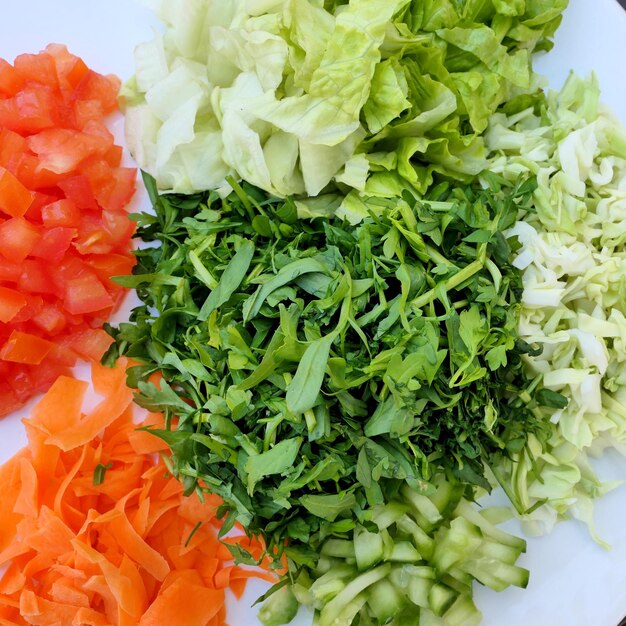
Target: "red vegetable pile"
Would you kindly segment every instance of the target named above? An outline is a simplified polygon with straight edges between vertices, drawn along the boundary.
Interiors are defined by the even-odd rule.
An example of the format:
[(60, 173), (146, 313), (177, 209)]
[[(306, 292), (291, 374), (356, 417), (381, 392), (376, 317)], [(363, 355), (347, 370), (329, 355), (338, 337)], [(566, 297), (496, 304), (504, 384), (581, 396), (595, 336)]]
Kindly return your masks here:
[(35, 393), (44, 391), (79, 358), (98, 359), (110, 342), (101, 325), (120, 302), (125, 291), (110, 280), (110, 276), (130, 273), (134, 262), (129, 247), (134, 227), (125, 210), (135, 191), (136, 169), (121, 167), (122, 152), (103, 120), (116, 109), (119, 79), (94, 72), (62, 45), (50, 45), (42, 53), (19, 55), (12, 65), (0, 58), (0, 417), (18, 409)]

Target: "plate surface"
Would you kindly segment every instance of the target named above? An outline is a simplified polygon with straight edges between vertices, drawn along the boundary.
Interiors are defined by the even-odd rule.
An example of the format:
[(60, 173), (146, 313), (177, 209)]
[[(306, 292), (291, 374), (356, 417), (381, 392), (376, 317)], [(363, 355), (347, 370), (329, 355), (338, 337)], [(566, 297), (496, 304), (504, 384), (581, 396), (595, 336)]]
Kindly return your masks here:
[[(626, 611), (626, 485), (609, 494), (597, 503), (596, 515), (598, 532), (613, 548), (609, 552), (595, 545), (580, 523), (561, 523), (549, 537), (529, 539), (527, 553), (519, 563), (532, 571), (528, 590), (511, 589), (499, 594), (483, 588), (476, 588), (476, 600), (484, 615), (484, 626), (616, 626)], [(66, 44), (71, 52), (83, 57), (90, 66), (102, 73), (115, 73), (126, 80), (133, 72), (133, 50), (136, 44), (150, 38), (157, 23), (150, 11), (134, 0), (111, 0), (92, 2), (81, 0), (23, 0), (4, 5), (0, 25), (0, 57), (10, 60), (22, 52), (37, 52), (51, 42)], [(626, 122), (626, 14), (614, 0), (571, 0), (553, 50), (536, 61), (536, 69), (547, 76), (552, 87), (559, 88), (571, 68), (582, 75), (594, 70), (599, 78), (604, 100)], [(0, 422), (0, 462), (5, 461), (26, 442), (20, 418), (27, 414), (33, 403)], [(266, 585), (253, 583), (240, 603), (231, 602), (230, 626), (254, 626), (258, 623), (250, 606)], [(610, 453), (597, 463), (602, 477), (626, 479), (626, 460)], [(302, 613), (293, 626), (310, 626), (310, 616)], [(115, 133), (121, 138), (121, 119), (114, 121)], [(129, 310), (130, 302), (116, 317), (123, 318)], [(78, 375), (86, 376), (87, 369), (78, 367)], [(139, 196), (138, 203), (145, 203), (145, 196)], [(513, 523), (511, 529), (519, 533), (519, 528)]]

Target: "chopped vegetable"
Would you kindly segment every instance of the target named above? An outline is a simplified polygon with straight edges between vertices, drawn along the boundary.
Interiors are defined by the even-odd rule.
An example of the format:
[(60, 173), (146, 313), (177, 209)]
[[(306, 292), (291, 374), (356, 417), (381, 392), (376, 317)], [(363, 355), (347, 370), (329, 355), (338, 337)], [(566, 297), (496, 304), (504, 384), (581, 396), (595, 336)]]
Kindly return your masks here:
[(571, 75), (561, 90), (537, 99), (533, 106), (510, 114), (498, 113), (493, 117), (487, 135), (488, 146), (494, 153), (493, 169), (512, 180), (525, 171), (537, 175), (538, 186), (534, 194), (535, 212), (527, 214), (511, 231), (522, 244), (514, 264), (524, 271), (520, 332), (527, 341), (544, 349), (540, 354), (527, 357), (528, 372), (543, 374), (547, 393), (557, 392), (567, 399), (567, 404), (556, 403), (548, 416), (554, 424), (548, 450), (543, 450), (530, 436), (529, 445), (502, 468), (511, 480), (523, 509), (535, 507), (525, 526), (532, 533), (548, 531), (560, 517), (575, 516), (592, 525), (593, 499), (617, 484), (600, 484), (589, 463), (587, 452), (613, 445), (623, 452), (626, 439), (626, 382), (624, 371), (626, 328), (626, 234), (626, 130), (599, 102), (599, 90), (594, 76), (584, 80)]
[[(221, 543), (216, 539), (220, 523), (216, 515), (222, 502), (214, 495), (183, 497), (181, 484), (167, 473), (167, 463), (155, 458), (166, 446), (161, 440), (139, 429), (133, 421), (132, 392), (125, 385), (125, 359), (113, 370), (94, 364), (92, 370), (93, 388), (103, 398), (95, 408), (83, 415), (82, 408), (88, 384), (61, 376), (25, 421), (30, 444), (0, 468), (4, 496), (0, 502), (0, 565), (7, 566), (0, 579), (0, 620), (3, 624), (53, 626), (60, 624), (133, 624), (143, 626), (180, 623), (186, 626), (220, 626), (225, 624), (225, 588), (241, 596), (247, 577), (256, 576), (275, 581), (275, 575), (232, 565), (231, 548), (240, 548), (260, 559), (263, 552), (262, 545), (240, 534)], [(150, 414), (142, 426), (162, 426), (162, 416)]]
[(13, 412), (34, 394), (45, 390), (79, 358), (100, 358), (110, 343), (99, 327), (120, 303), (126, 291), (109, 279), (114, 275), (130, 273), (133, 263), (129, 242), (134, 228), (125, 211), (134, 191), (136, 171), (120, 166), (122, 151), (104, 124), (105, 116), (115, 110), (119, 79), (95, 73), (63, 46), (50, 45), (40, 54), (18, 56), (13, 66), (3, 61), (0, 65), (5, 79), (0, 86), (0, 416)]
[(482, 132), (495, 109), (518, 93), (532, 92), (531, 52), (551, 48), (550, 38), (558, 26), (568, 0), (511, 2), (418, 2), (410, 0), (364, 0), (313, 2), (306, 0), (279, 0), (259, 5), (240, 0), (218, 5), (207, 0), (184, 0), (176, 4), (154, 3), (166, 30), (135, 49), (136, 75), (123, 87), (127, 143), (141, 167), (155, 176), (160, 190), (188, 193), (216, 189), (229, 192), (228, 176), (243, 180), (274, 194), (315, 196), (327, 189), (354, 189), (351, 201), (361, 192), (382, 197), (398, 196), (405, 188), (425, 192), (436, 173), (467, 181), (487, 165)]
[(316, 610), (315, 623), (324, 626), (352, 624), (355, 616), (358, 624), (430, 624), (434, 626), (471, 626), (480, 623), (481, 615), (472, 600), (472, 581), (476, 580), (498, 591), (513, 585), (525, 587), (528, 581), (528, 571), (514, 564), (525, 548), (525, 542), (498, 529), (492, 522), (492, 518), (500, 518), (500, 511), (493, 509), (478, 511), (464, 496), (464, 486), (448, 481), (439, 474), (429, 498), (405, 485), (391, 501), (365, 512), (352, 537), (325, 540), (321, 548), (321, 555), (315, 566), (301, 568), (288, 588), (274, 591), (261, 609), (260, 619), (267, 626), (276, 626), (289, 622), (290, 596)]
[[(427, 481), (442, 466), (466, 483), (489, 487), (482, 462), (521, 450), (530, 432), (541, 438), (543, 426), (535, 417), (533, 396), (541, 383), (521, 375), (521, 356), (531, 348), (517, 337), (521, 275), (508, 262), (512, 250), (500, 231), (513, 225), (520, 207), (526, 207), (535, 184), (530, 180), (511, 189), (501, 187), (494, 177), (491, 190), (436, 188), (424, 202), (410, 197), (371, 205), (371, 216), (355, 229), (337, 219), (298, 221), (293, 202), (272, 199), (247, 186), (221, 201), (216, 193), (200, 196), (157, 196), (153, 182), (147, 179), (157, 215), (140, 215), (139, 236), (162, 245), (138, 250), (135, 275), (116, 279), (125, 286), (136, 287), (145, 305), (132, 312), (133, 321), (111, 331), (117, 340), (106, 358), (109, 362), (124, 352), (140, 363), (129, 371), (129, 383), (140, 390), (136, 400), (146, 408), (165, 412), (172, 430), (154, 431), (172, 447), (174, 471), (192, 492), (198, 479), (225, 500), (226, 527), (238, 519), (250, 533), (263, 535), (271, 552), (284, 550), (296, 564), (310, 561), (325, 535), (353, 528), (360, 511), (382, 503), (408, 479)], [(156, 371), (163, 375), (158, 386), (147, 381)], [(179, 418), (175, 429), (171, 417)]]

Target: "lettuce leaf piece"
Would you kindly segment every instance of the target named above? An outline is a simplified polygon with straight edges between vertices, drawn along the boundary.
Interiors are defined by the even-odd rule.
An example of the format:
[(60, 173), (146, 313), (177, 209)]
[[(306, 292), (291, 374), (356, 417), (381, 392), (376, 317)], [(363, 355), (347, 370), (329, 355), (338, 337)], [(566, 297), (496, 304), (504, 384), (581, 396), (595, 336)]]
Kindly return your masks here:
[[(531, 55), (535, 49), (546, 49), (567, 1), (523, 0), (508, 2), (425, 0), (235, 0), (225, 4), (204, 0), (151, 1), (166, 28), (135, 51), (136, 73), (124, 86), (120, 96), (126, 110), (129, 145), (140, 166), (155, 178), (160, 191), (230, 191), (226, 176), (244, 180), (278, 196), (350, 192), (351, 188), (363, 193), (378, 170), (363, 168), (370, 155), (386, 154), (395, 164), (387, 168), (391, 191), (408, 186), (421, 194), (437, 179), (467, 179), (485, 166), (483, 138), (490, 117), (506, 102), (532, 98), (538, 85), (532, 74)], [(191, 162), (207, 139), (216, 139), (199, 166)], [(563, 184), (571, 191), (572, 169)], [(381, 191), (381, 176), (371, 186)], [(398, 176), (406, 181), (397, 186)]]

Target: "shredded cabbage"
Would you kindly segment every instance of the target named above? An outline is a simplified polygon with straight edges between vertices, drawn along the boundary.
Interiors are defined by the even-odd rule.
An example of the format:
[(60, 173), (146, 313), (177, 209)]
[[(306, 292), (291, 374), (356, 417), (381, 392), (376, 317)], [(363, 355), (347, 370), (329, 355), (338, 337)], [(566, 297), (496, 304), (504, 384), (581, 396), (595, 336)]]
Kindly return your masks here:
[(623, 126), (599, 102), (599, 91), (595, 76), (585, 80), (571, 74), (560, 93), (550, 93), (544, 107), (539, 104), (512, 115), (495, 113), (485, 136), (493, 157), (490, 169), (512, 180), (526, 171), (537, 175), (538, 187), (535, 193), (536, 213), (530, 213), (508, 233), (522, 244), (514, 264), (523, 270), (524, 291), (520, 327), (522, 338), (544, 350), (539, 356), (527, 357), (530, 372), (543, 375), (543, 386), (566, 395), (570, 403), (550, 416), (555, 427), (548, 451), (531, 444), (508, 469), (520, 507), (526, 509), (542, 504), (526, 518), (528, 532), (547, 532), (558, 519), (568, 514), (592, 524), (592, 499), (614, 485), (602, 485), (589, 466), (588, 455), (609, 446), (625, 449), (626, 437), (626, 133)]

